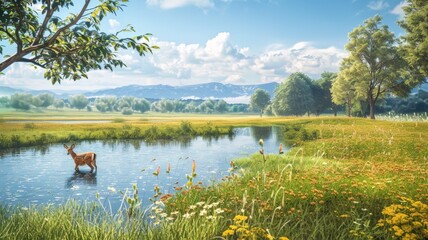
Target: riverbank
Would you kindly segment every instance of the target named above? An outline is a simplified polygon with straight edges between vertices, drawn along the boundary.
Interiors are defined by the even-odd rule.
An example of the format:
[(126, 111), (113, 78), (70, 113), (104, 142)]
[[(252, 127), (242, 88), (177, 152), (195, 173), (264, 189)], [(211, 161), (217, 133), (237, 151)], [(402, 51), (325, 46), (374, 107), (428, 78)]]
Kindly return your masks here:
[[(197, 182), (198, 169), (196, 165), (188, 176), (188, 183), (165, 203), (160, 201), (162, 189), (154, 189), (152, 198), (154, 203), (152, 208), (144, 212), (139, 211), (138, 185), (125, 196), (122, 214), (111, 216), (101, 209), (99, 204), (93, 203), (83, 206), (70, 203), (62, 206), (4, 209), (0, 210), (0, 231), (6, 239), (37, 238), (78, 238), (93, 239), (106, 238), (129, 239), (181, 239), (208, 239), (216, 237), (231, 239), (257, 237), (261, 239), (373, 239), (409, 238), (423, 239), (428, 237), (428, 163), (428, 123), (413, 123), (374, 121), (364, 119), (344, 118), (301, 118), (295, 119), (263, 118), (263, 124), (268, 124), (288, 122), (307, 130), (294, 133), (303, 136), (312, 131), (317, 131), (317, 138), (297, 141), (295, 147), (287, 154), (274, 153), (265, 155), (258, 153), (246, 158), (234, 160), (229, 173), (222, 182), (212, 186), (200, 186)], [(251, 118), (246, 122), (239, 118), (213, 122), (217, 126), (227, 126), (226, 121), (230, 124), (245, 125), (260, 122), (257, 118)], [(197, 122), (191, 121), (192, 126), (197, 126)], [(183, 119), (175, 120), (179, 124)]]

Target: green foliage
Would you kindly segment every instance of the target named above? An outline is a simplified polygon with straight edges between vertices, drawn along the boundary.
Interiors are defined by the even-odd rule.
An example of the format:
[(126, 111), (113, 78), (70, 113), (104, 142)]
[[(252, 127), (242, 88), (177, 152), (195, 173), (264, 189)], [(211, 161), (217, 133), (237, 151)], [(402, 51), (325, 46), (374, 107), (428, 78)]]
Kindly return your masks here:
[(256, 89), (254, 93), (252, 95), (250, 101), (250, 106), (253, 110), (257, 110), (260, 111), (260, 116), (262, 116), (264, 110), (270, 103), (270, 96), (268, 92), (262, 89)]
[(133, 109), (142, 113), (146, 112), (150, 110), (150, 102), (143, 98), (144, 99), (136, 99), (134, 105), (133, 104)]
[[(0, 24), (0, 42), (6, 41), (11, 45), (16, 47), (16, 52), (6, 58), (0, 64), (0, 73), (15, 62), (28, 62), (45, 69), (44, 77), (54, 84), (59, 83), (64, 79), (78, 80), (82, 78), (87, 78), (87, 72), (91, 70), (104, 69), (113, 70), (114, 67), (124, 67), (125, 63), (117, 55), (118, 49), (133, 49), (141, 56), (159, 47), (148, 45), (150, 34), (120, 38), (121, 34), (127, 32), (136, 32), (131, 25), (115, 33), (106, 33), (101, 31), (100, 27), (104, 18), (111, 14), (115, 14), (123, 9), (125, 0), (117, 0), (102, 1), (96, 6), (88, 8), (91, 1), (78, 2), (77, 14), (70, 13), (67, 17), (63, 14), (75, 5), (73, 0), (48, 1), (36, 0), (24, 0), (22, 1), (1, 1), (0, 6), (1, 11)], [(35, 10), (40, 3), (42, 11), (40, 13)], [(1, 46), (0, 54), (4, 53)]]
[(403, 10), (405, 14), (403, 20), (399, 21), (400, 26), (407, 32), (403, 37), (404, 42), (399, 46), (404, 54), (406, 60), (410, 66), (410, 70), (414, 74), (419, 75), (418, 78), (423, 78), (428, 76), (428, 8), (428, 2), (424, 0), (407, 0)]
[(71, 97), (70, 97), (69, 101), (71, 105), (71, 107), (76, 108), (80, 110), (85, 108), (88, 105), (89, 101), (84, 95), (76, 95)]
[(292, 73), (284, 82), (279, 85), (275, 91), (275, 96), (273, 101), (273, 105), (276, 113), (279, 115), (302, 115), (310, 112), (314, 102), (310, 84), (312, 80), (309, 77), (302, 73)]
[(333, 110), (336, 114), (337, 110), (337, 105), (335, 105), (332, 101), (332, 95), (330, 90), (332, 87), (333, 83), (336, 79), (337, 78), (337, 74), (335, 73), (329, 72), (325, 72), (321, 74), (321, 78), (317, 80), (312, 84), (317, 87), (315, 89), (315, 93), (313, 88), (314, 100), (314, 111), (317, 116), (327, 109)]
[(53, 95), (48, 93), (44, 93), (46, 94), (41, 94), (37, 96), (38, 100), (39, 98), (41, 102), (40, 107), (46, 108), (52, 105), (53, 104), (54, 104), (55, 99)]
[(280, 128), (283, 134), (284, 138), (284, 139), (288, 144), (297, 145), (302, 144), (302, 142), (311, 140), (315, 140), (317, 139), (319, 134), (317, 130), (309, 130), (302, 125), (300, 124), (291, 124)]
[(16, 93), (12, 95), (11, 94), (9, 105), (13, 108), (23, 110), (28, 110), (31, 108), (32, 104), (33, 97), (31, 94), (23, 93)]
[(53, 104), (55, 108), (64, 108), (65, 105), (64, 100), (60, 99), (55, 99)]
[[(349, 41), (345, 47), (350, 53), (348, 57), (343, 60), (339, 75), (339, 79), (336, 84), (343, 84), (342, 88), (346, 88), (350, 87), (355, 89), (356, 94), (353, 98), (361, 98), (366, 99), (370, 107), (370, 118), (375, 119), (375, 105), (378, 99), (383, 98), (387, 93), (391, 93), (401, 96), (405, 96), (417, 83), (407, 71), (407, 65), (399, 51), (397, 44), (398, 42), (393, 33), (391, 33), (386, 25), (381, 25), (382, 18), (378, 15), (374, 17), (366, 20), (364, 24), (354, 29), (349, 35)], [(334, 94), (338, 87), (332, 89)], [(341, 102), (336, 97), (336, 103)], [(355, 91), (353, 90), (345, 91), (344, 92)]]
[(128, 107), (124, 107), (122, 110), (122, 114), (125, 115), (132, 115), (133, 114), (133, 110), (132, 109)]

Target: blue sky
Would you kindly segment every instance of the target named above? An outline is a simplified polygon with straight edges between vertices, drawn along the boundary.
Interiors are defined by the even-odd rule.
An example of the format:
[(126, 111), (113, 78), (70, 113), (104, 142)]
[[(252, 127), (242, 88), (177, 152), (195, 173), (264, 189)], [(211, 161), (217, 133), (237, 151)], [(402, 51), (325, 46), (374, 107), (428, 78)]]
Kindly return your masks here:
[[(148, 85), (158, 84), (185, 85), (212, 82), (239, 84), (256, 84), (275, 81), (280, 82), (292, 73), (299, 71), (317, 79), (323, 71), (337, 71), (342, 58), (348, 55), (343, 46), (348, 42), (348, 33), (366, 19), (378, 14), (383, 16), (383, 20), (397, 36), (403, 34), (403, 30), (399, 28), (396, 22), (402, 17), (403, 0), (145, 0), (130, 0), (124, 10), (116, 15), (110, 15), (105, 19), (102, 26), (104, 31), (113, 32), (129, 24), (134, 26), (138, 34), (153, 33), (152, 42), (161, 48), (143, 58), (131, 51), (121, 51), (118, 56), (125, 61), (128, 67), (111, 71), (91, 71), (88, 78), (77, 81), (65, 80), (59, 85), (52, 86), (49, 81), (43, 79), (43, 69), (37, 69), (27, 64), (15, 64), (8, 68), (0, 78), (0, 85), (20, 88), (45, 89), (91, 90), (117, 87), (131, 84)], [(81, 3), (77, 0), (75, 4), (77, 8)]]

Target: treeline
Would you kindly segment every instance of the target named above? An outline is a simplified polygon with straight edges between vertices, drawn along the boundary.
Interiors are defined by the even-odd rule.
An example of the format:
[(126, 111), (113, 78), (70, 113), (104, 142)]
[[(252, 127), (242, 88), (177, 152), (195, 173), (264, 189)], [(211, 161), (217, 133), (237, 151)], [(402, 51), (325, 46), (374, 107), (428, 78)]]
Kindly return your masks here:
[(138, 98), (130, 96), (118, 97), (110, 96), (95, 98), (88, 98), (83, 95), (76, 95), (66, 99), (55, 98), (52, 94), (47, 93), (34, 96), (28, 93), (17, 93), (7, 97), (0, 97), (0, 107), (13, 108), (19, 110), (25, 110), (45, 108), (54, 108), (58, 109), (69, 108), (74, 108), (80, 110), (106, 112), (120, 112), (125, 115), (130, 115), (137, 112), (142, 113), (149, 111), (167, 113), (175, 112), (184, 113), (205, 113), (209, 114), (214, 113), (239, 113), (248, 112), (248, 104), (229, 104), (223, 100), (215, 100), (211, 99), (201, 100), (172, 100), (168, 99), (154, 100), (149, 100), (142, 98)]
[[(368, 98), (358, 98), (358, 101), (354, 100), (349, 105), (345, 100), (344, 104), (338, 105), (334, 102), (335, 94), (338, 95), (339, 90), (334, 87), (338, 80), (337, 73), (326, 72), (322, 74), (320, 79), (314, 80), (302, 73), (293, 73), (276, 88), (274, 98), (270, 100), (269, 93), (258, 88), (251, 97), (250, 110), (258, 111), (262, 114), (283, 116), (288, 115), (300, 116), (305, 114), (310, 115), (318, 115), (322, 113), (330, 113), (336, 115), (338, 111), (344, 111), (349, 116), (367, 117), (370, 113), (370, 106)], [(418, 113), (427, 112), (428, 108), (428, 92), (419, 89), (419, 91), (406, 97), (399, 97), (392, 94), (388, 94), (384, 97), (379, 99), (376, 106), (376, 113)]]

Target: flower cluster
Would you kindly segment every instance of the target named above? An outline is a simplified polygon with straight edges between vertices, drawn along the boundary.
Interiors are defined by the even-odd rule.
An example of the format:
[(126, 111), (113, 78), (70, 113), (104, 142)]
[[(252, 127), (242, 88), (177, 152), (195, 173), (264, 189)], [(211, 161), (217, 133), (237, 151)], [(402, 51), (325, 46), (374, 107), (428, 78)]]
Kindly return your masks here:
[[(251, 227), (248, 222), (248, 217), (243, 215), (236, 215), (233, 219), (233, 223), (224, 231), (223, 232), (222, 236), (228, 239), (267, 239), (271, 240), (276, 238), (270, 234), (268, 229), (264, 229), (260, 227)], [(280, 237), (277, 239), (284, 240), (288, 240), (288, 238), (284, 237)]]
[(409, 198), (401, 197), (402, 201), (401, 204), (393, 204), (384, 208), (382, 212), (385, 218), (378, 221), (377, 226), (387, 228), (387, 230), (394, 234), (394, 238), (411, 240), (412, 239), (428, 239), (428, 205), (423, 203), (420, 201), (415, 201)]

